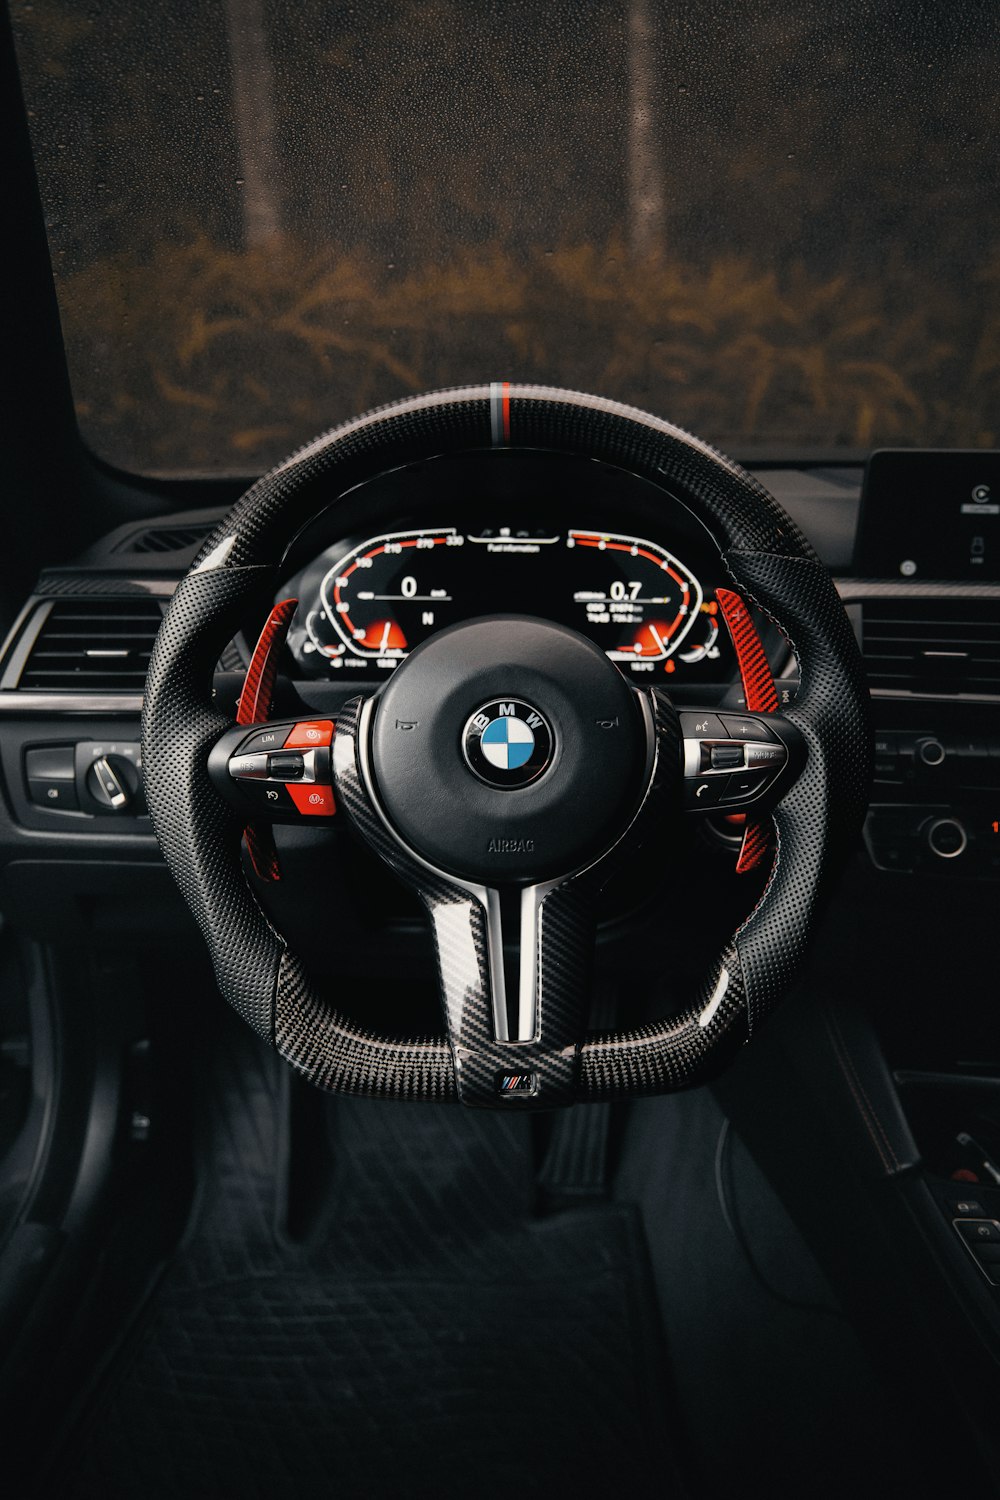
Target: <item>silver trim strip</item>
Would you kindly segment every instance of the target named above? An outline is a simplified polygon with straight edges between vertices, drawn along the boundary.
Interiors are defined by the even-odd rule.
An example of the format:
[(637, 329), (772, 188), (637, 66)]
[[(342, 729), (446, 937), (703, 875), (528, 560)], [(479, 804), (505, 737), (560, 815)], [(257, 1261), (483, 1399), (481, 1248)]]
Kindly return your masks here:
[[(537, 1025), (537, 1016), (539, 945), (539, 911), (544, 895), (539, 899), (540, 887), (530, 887), (522, 891), (520, 903), (519, 968), (519, 984), (517, 1030), (516, 1040), (529, 1041), (534, 1038)], [(546, 895), (551, 886), (544, 889)]]
[(226, 563), (237, 539), (236, 534), (231, 534), (223, 539), (198, 565), (191, 570), (193, 574), (198, 574), (223, 567)]
[(946, 582), (924, 581), (862, 580), (839, 577), (834, 579), (835, 586), (843, 602), (861, 602), (866, 599), (895, 598), (917, 600), (922, 598), (937, 599), (1000, 599), (1000, 583)]
[(729, 971), (723, 966), (720, 976), (709, 1002), (698, 1018), (699, 1028), (707, 1028), (717, 1012), (728, 989), (730, 978)]
[(487, 943), (490, 974), (492, 1008), (495, 1040), (500, 1041), (522, 1040), (521, 1036), (510, 1038), (503, 950), (503, 938), (502, 919), (499, 892), (493, 888), (484, 888), (485, 896)]
[(79, 695), (8, 690), (0, 693), (0, 714), (35, 716), (63, 714), (116, 715), (138, 716), (142, 713), (143, 697), (134, 695)]

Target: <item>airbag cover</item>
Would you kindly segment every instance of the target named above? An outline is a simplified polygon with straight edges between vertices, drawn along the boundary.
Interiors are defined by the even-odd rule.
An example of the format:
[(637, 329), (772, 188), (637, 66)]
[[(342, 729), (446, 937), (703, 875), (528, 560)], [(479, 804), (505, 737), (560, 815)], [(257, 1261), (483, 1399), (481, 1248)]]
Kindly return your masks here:
[[(580, 634), (554, 623), (523, 616), (496, 616), (463, 623), (430, 637), (398, 667), (378, 698), (371, 747), (374, 777), (386, 813), (402, 838), (429, 863), (467, 880), (490, 885), (537, 882), (574, 871), (612, 845), (628, 825), (640, 799), (646, 755), (644, 722), (635, 693), (600, 649)], [(495, 723), (482, 740), (520, 736), (510, 747), (510, 774), (505, 774), (506, 754), (483, 757), (471, 719), (482, 709)], [(535, 733), (543, 767), (525, 782), (515, 766), (531, 737), (526, 711), (536, 710)], [(491, 761), (499, 767), (489, 785)]]

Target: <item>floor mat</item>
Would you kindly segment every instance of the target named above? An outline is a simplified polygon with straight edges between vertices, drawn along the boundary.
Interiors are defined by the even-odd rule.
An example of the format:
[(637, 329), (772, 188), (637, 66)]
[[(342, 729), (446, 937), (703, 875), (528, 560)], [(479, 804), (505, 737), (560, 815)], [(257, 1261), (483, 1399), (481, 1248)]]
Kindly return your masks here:
[(662, 1437), (665, 1403), (657, 1324), (637, 1218), (628, 1206), (595, 1203), (541, 1218), (535, 1216), (535, 1168), (530, 1121), (449, 1107), (337, 1101), (320, 1117), (333, 1163), (328, 1198), (305, 1243), (282, 1232), (284, 1096), (288, 1080), (248, 1034), (212, 1079), (203, 1148), (200, 1203), (190, 1232), (124, 1352), (119, 1353), (44, 1489), (71, 1497), (240, 1496), (469, 1496), (593, 1494), (608, 1487), (631, 1496), (680, 1494)]

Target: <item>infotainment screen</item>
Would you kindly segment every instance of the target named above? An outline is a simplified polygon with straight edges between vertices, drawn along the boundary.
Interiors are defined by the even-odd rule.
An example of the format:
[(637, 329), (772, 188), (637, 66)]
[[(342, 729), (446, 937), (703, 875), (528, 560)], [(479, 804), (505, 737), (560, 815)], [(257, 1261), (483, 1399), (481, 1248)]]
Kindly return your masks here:
[(878, 450), (870, 458), (866, 470), (853, 571), (861, 576), (897, 579), (995, 581), (1000, 579), (1000, 451)]

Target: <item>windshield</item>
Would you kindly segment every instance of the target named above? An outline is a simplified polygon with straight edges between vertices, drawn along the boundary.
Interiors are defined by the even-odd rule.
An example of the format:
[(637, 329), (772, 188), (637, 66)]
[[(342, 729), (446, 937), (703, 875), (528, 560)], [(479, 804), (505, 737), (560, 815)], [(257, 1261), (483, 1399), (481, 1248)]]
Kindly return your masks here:
[(249, 474), (272, 464), (299, 442), (362, 408), (425, 388), (488, 379), (537, 380), (582, 388), (646, 406), (738, 453), (854, 449), (880, 444), (995, 446), (1000, 388), (1000, 256), (997, 251), (998, 7), (816, 0), (587, 4), (574, 0), (371, 0), (365, 7), (314, 0), (176, 0), (168, 6), (38, 0), (11, 5), (79, 422), (90, 446), (118, 466), (152, 474)]

